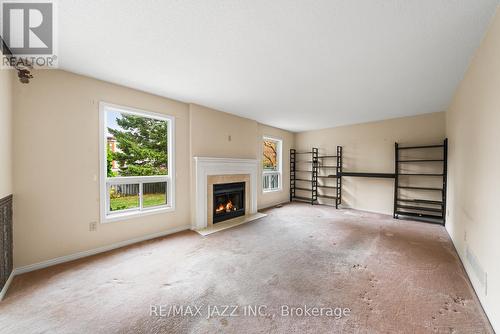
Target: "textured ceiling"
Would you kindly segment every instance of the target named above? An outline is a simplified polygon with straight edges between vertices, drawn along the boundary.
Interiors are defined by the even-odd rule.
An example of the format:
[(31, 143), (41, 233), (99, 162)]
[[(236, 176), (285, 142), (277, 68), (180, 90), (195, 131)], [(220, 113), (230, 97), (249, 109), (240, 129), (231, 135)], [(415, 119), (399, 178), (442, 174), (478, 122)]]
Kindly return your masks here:
[(110, 0), (104, 1), (58, 0), (59, 24), (59, 65), (63, 69), (167, 97), (203, 105), (256, 120), (263, 123), (294, 131), (308, 130), (445, 110), (498, 5), (498, 0), (302, 0), (206, 0), (150, 1)]

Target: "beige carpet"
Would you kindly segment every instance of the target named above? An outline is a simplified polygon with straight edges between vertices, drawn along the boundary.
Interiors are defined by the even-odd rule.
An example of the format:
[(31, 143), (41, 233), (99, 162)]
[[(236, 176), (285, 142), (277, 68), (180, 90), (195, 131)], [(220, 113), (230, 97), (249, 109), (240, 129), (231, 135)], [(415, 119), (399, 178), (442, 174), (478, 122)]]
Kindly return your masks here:
[[(492, 333), (489, 325), (443, 227), (407, 221), (395, 221), (386, 216), (305, 204), (294, 204), (267, 211), (268, 217), (204, 237), (194, 232), (185, 232), (85, 259), (16, 277), (4, 301), (0, 305), (0, 333), (328, 333)], [(342, 317), (305, 315), (286, 316), (281, 314), (282, 307), (303, 307), (314, 307), (350, 309), (350, 314)], [(244, 315), (246, 305), (261, 306), (262, 316)], [(166, 316), (172, 305), (182, 305), (184, 315)], [(217, 306), (220, 314), (206, 319), (208, 306)], [(234, 305), (239, 307), (233, 317), (225, 316), (234, 311)], [(151, 315), (151, 305), (155, 306), (157, 314)], [(195, 307), (200, 307), (201, 315), (195, 313)], [(224, 305), (231, 306), (223, 314)]]

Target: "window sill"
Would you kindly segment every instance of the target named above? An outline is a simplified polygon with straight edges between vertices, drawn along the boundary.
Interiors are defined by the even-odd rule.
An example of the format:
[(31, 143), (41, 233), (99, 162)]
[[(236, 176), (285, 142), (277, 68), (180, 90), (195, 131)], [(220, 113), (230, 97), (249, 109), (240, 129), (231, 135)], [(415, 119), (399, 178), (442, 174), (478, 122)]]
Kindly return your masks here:
[(101, 221), (103, 224), (123, 221), (146, 216), (153, 215), (175, 211), (175, 208), (170, 206), (161, 207), (142, 211), (125, 212), (123, 213), (117, 213), (105, 216)]
[(276, 188), (278, 189), (262, 190), (263, 195), (264, 194), (278, 192), (280, 192), (284, 189), (280, 188)]

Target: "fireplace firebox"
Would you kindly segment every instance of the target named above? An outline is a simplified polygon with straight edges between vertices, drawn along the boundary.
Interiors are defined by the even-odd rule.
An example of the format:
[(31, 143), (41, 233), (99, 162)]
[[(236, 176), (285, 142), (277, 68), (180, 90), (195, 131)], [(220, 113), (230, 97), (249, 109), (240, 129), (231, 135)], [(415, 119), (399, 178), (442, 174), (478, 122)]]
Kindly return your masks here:
[(213, 184), (213, 224), (220, 222), (233, 218), (245, 215), (245, 182), (235, 182), (237, 183)]

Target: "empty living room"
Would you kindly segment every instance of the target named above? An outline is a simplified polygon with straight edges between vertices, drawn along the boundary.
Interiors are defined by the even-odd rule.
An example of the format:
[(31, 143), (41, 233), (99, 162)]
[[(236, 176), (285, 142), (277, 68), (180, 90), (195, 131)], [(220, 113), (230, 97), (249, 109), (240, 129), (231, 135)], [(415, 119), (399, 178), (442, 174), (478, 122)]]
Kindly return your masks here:
[(0, 334), (67, 333), (340, 333), (366, 334), (399, 333), (494, 334), (500, 327), (500, 139), (500, 0), (204, 0), (165, 1), (113, 0), (0, 0)]

